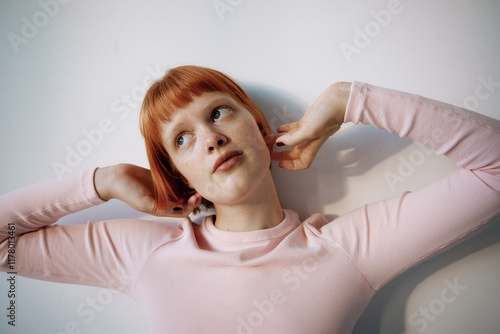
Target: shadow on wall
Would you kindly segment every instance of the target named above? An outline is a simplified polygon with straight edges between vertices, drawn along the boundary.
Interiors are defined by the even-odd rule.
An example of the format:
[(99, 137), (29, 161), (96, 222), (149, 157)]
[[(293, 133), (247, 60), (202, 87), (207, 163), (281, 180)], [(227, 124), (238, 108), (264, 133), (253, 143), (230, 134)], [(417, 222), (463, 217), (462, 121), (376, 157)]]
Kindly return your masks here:
[[(327, 141), (318, 154), (312, 166), (307, 170), (296, 172), (286, 171), (274, 165), (272, 172), (282, 206), (296, 211), (302, 220), (315, 213), (324, 213), (324, 207), (342, 199), (347, 195), (347, 177), (363, 175), (373, 167), (412, 143), (412, 140), (369, 126), (357, 125), (344, 128)], [(487, 227), (457, 246), (429, 259), (398, 276), (378, 291), (365, 310), (354, 328), (353, 334), (363, 333), (400, 334), (432, 332), (423, 329), (424, 316), (411, 318), (413, 313), (418, 312), (420, 304), (411, 305), (416, 294), (427, 292), (422, 286), (436, 284), (428, 280), (434, 274), (441, 285), (445, 278), (453, 281), (446, 270), (452, 265), (457, 272), (468, 272), (476, 260), (472, 259), (472, 255), (481, 251), (489, 254), (498, 252), (500, 236), (500, 217)], [(245, 84), (244, 88), (265, 116), (274, 132), (279, 125), (297, 121), (301, 118), (309, 105), (290, 94), (273, 87), (257, 84)], [(473, 319), (475, 311), (480, 312), (493, 307), (488, 302), (484, 305), (479, 304), (479, 310), (474, 310), (477, 306), (473, 297), (461, 297), (461, 303), (469, 304), (472, 311), (468, 313)], [(440, 321), (445, 328), (457, 327), (443, 316), (435, 321), (434, 326)], [(486, 276), (490, 274), (479, 270), (478, 276)], [(459, 283), (464, 279), (464, 275), (460, 274)], [(485, 260), (482, 265), (487, 267), (489, 262)], [(498, 309), (500, 302), (497, 302), (493, 308)], [(442, 304), (436, 303), (434, 308)], [(491, 318), (483, 320), (491, 322)], [(492, 256), (498, 258), (498, 253)], [(500, 270), (493, 274), (497, 276)]]
[[(277, 164), (273, 165), (272, 172), (282, 206), (297, 212), (302, 220), (315, 213), (324, 213), (324, 207), (341, 199), (346, 195), (346, 177), (362, 175), (374, 166), (411, 144), (412, 140), (369, 126), (358, 125), (353, 127), (343, 128), (325, 143), (317, 155), (312, 166), (308, 170), (298, 171), (289, 171), (279, 168)], [(246, 84), (244, 88), (267, 119), (273, 133), (279, 125), (299, 121), (309, 106), (305, 102), (290, 94), (276, 88), (258, 84)], [(326, 215), (330, 221), (336, 217)], [(281, 151), (287, 148), (274, 148)]]
[[(352, 333), (356, 334), (375, 333), (386, 334), (435, 333), (436, 331), (428, 331), (427, 325), (435, 325), (439, 322), (444, 322), (442, 326), (447, 329), (437, 332), (450, 333), (470, 333), (462, 324), (468, 323), (478, 332), (487, 333), (497, 333), (498, 327), (500, 323), (498, 309), (500, 305), (498, 288), (498, 284), (490, 281), (498, 281), (498, 276), (500, 272), (498, 265), (500, 237), (500, 217), (496, 217), (486, 228), (481, 230), (460, 244), (425, 261), (395, 278), (377, 292), (358, 321)], [(467, 311), (454, 310), (455, 316), (460, 315), (452, 321), (444, 319), (447, 310), (442, 310), (447, 303), (422, 304), (410, 305), (413, 297), (417, 291), (427, 293), (425, 285), (429, 279), (428, 285), (444, 286), (443, 281), (456, 283), (457, 275), (459, 285), (471, 286), (470, 290), (475, 290), (476, 295), (461, 297), (460, 302)], [(494, 332), (486, 331), (477, 331), (478, 322), (487, 327), (495, 326)], [(430, 293), (432, 297), (453, 299), (455, 298), (451, 292), (445, 297), (436, 292)], [(489, 296), (479, 295), (478, 289), (484, 289)], [(491, 280), (485, 277), (489, 275), (496, 276)], [(468, 283), (467, 279), (469, 275), (474, 276)], [(456, 291), (457, 295), (462, 292)]]

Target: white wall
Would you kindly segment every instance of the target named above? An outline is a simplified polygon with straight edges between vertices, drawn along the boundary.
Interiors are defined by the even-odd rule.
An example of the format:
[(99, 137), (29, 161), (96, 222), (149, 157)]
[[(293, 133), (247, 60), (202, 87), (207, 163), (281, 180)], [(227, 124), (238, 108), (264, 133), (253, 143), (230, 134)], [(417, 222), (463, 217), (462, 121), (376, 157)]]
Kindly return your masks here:
[[(299, 118), (307, 106), (331, 83), (341, 80), (358, 80), (422, 95), (455, 104), (463, 105), (500, 120), (500, 85), (492, 85), (489, 97), (480, 101), (474, 96), (476, 87), (490, 77), (496, 82), (500, 81), (499, 1), (446, 0), (284, 1), (245, 0), (127, 1), (5, 0), (0, 3), (0, 153), (0, 194), (58, 176), (53, 165), (66, 165), (67, 171), (76, 172), (96, 166), (125, 162), (148, 166), (138, 127), (138, 111), (145, 87), (166, 69), (183, 64), (196, 64), (216, 68), (238, 79), (255, 98), (273, 126)], [(465, 243), (399, 277), (378, 293), (358, 323), (355, 333), (496, 333), (500, 325), (500, 227), (498, 222)], [(322, 149), (313, 167), (308, 171), (293, 173), (273, 168), (284, 206), (296, 209), (304, 219), (308, 213), (320, 212), (333, 217), (368, 202), (397, 195), (406, 189), (416, 189), (441, 177), (456, 167), (444, 158), (427, 154), (401, 182), (391, 185), (386, 178), (387, 172), (397, 173), (398, 165), (421, 147), (409, 141), (366, 126), (347, 126)], [(147, 333), (144, 317), (130, 298), (101, 289), (34, 281), (18, 277), (16, 329), (7, 325), (7, 275), (0, 275), (0, 333), (77, 333), (76, 327), (83, 333)], [(116, 202), (77, 214), (77, 221), (142, 216)], [(103, 121), (111, 124), (102, 140), (89, 148), (86, 156), (66, 161), (69, 150), (84, 149), (85, 132), (99, 127)], [(454, 282), (463, 288), (451, 304), (440, 301), (440, 292)], [(102, 311), (90, 316), (89, 297), (101, 300)], [(348, 44), (357, 49), (349, 57), (340, 50)], [(369, 40), (359, 37), (358, 29), (367, 30)], [(389, 17), (379, 14), (387, 8), (395, 12)], [(217, 11), (214, 4), (227, 9), (223, 12)], [(87, 312), (85, 316), (78, 315), (77, 309)]]

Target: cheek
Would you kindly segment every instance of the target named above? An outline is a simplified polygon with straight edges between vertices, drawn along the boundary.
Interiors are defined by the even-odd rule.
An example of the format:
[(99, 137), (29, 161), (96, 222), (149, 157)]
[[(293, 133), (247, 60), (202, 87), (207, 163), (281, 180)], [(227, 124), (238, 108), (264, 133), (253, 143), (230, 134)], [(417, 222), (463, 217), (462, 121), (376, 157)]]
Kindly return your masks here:
[(249, 153), (257, 160), (268, 166), (271, 160), (270, 156), (270, 152), (268, 147), (256, 123), (254, 127), (247, 127), (241, 131), (244, 135), (245, 141), (244, 146)]
[(172, 168), (178, 172), (184, 180), (186, 185), (192, 188), (196, 182), (197, 178), (197, 169), (192, 166), (197, 166), (197, 163), (185, 158), (175, 157), (170, 156), (171, 161), (172, 165)]
[(267, 151), (268, 154), (269, 152), (268, 148), (267, 150), (267, 145), (261, 132), (260, 131), (259, 126), (253, 120), (253, 123), (246, 126), (241, 129), (240, 132), (244, 134), (246, 141), (247, 142), (249, 146), (255, 147), (262, 151)]
[(194, 161), (187, 160), (178, 163), (180, 167), (178, 170), (185, 180), (187, 185), (192, 188), (196, 188), (199, 183), (203, 178), (200, 174), (200, 160)]

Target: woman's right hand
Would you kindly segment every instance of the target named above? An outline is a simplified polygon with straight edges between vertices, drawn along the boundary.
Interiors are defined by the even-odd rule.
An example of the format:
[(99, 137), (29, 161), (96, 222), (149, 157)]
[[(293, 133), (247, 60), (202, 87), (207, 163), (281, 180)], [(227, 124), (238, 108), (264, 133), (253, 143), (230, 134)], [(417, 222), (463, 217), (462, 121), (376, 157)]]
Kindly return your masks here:
[(197, 193), (191, 196), (187, 202), (183, 203), (179, 203), (171, 202), (167, 208), (163, 210), (152, 211), (155, 205), (154, 192), (154, 188), (150, 170), (131, 164), (119, 164), (111, 166), (98, 168), (95, 172), (94, 177), (94, 182), (95, 188), (100, 198), (106, 201), (115, 198), (122, 201), (134, 209), (145, 213), (157, 216), (178, 217), (186, 217), (201, 204), (202, 196)]

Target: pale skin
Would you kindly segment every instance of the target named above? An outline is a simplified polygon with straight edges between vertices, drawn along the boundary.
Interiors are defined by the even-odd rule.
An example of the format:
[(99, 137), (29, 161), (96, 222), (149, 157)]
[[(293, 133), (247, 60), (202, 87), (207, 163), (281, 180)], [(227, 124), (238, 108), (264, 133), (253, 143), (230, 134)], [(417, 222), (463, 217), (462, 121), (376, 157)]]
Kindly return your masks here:
[[(277, 134), (268, 134), (261, 132), (249, 111), (232, 99), (229, 95), (219, 92), (203, 93), (184, 108), (175, 113), (170, 122), (162, 124), (162, 141), (175, 166), (187, 181), (198, 192), (183, 203), (171, 203), (165, 210), (153, 212), (154, 202), (152, 177), (149, 170), (141, 167), (129, 164), (120, 164), (96, 169), (94, 182), (97, 193), (104, 200), (115, 198), (124, 202), (134, 209), (159, 216), (176, 217), (186, 217), (201, 204), (202, 197), (213, 202), (216, 214), (215, 225), (219, 229), (238, 232), (270, 228), (279, 224), (284, 217), (269, 167), (271, 160), (279, 161), (278, 166), (292, 171), (305, 169), (310, 167), (318, 151), (330, 136), (337, 132), (343, 123), (350, 92), (351, 83), (339, 82), (328, 87), (314, 102), (299, 121), (278, 127)], [(215, 160), (222, 154), (229, 151), (239, 151), (242, 157), (228, 170), (213, 172)], [(268, 153), (267, 143), (291, 146), (289, 150)], [(173, 209), (181, 207), (182, 211), (177, 211)]]

